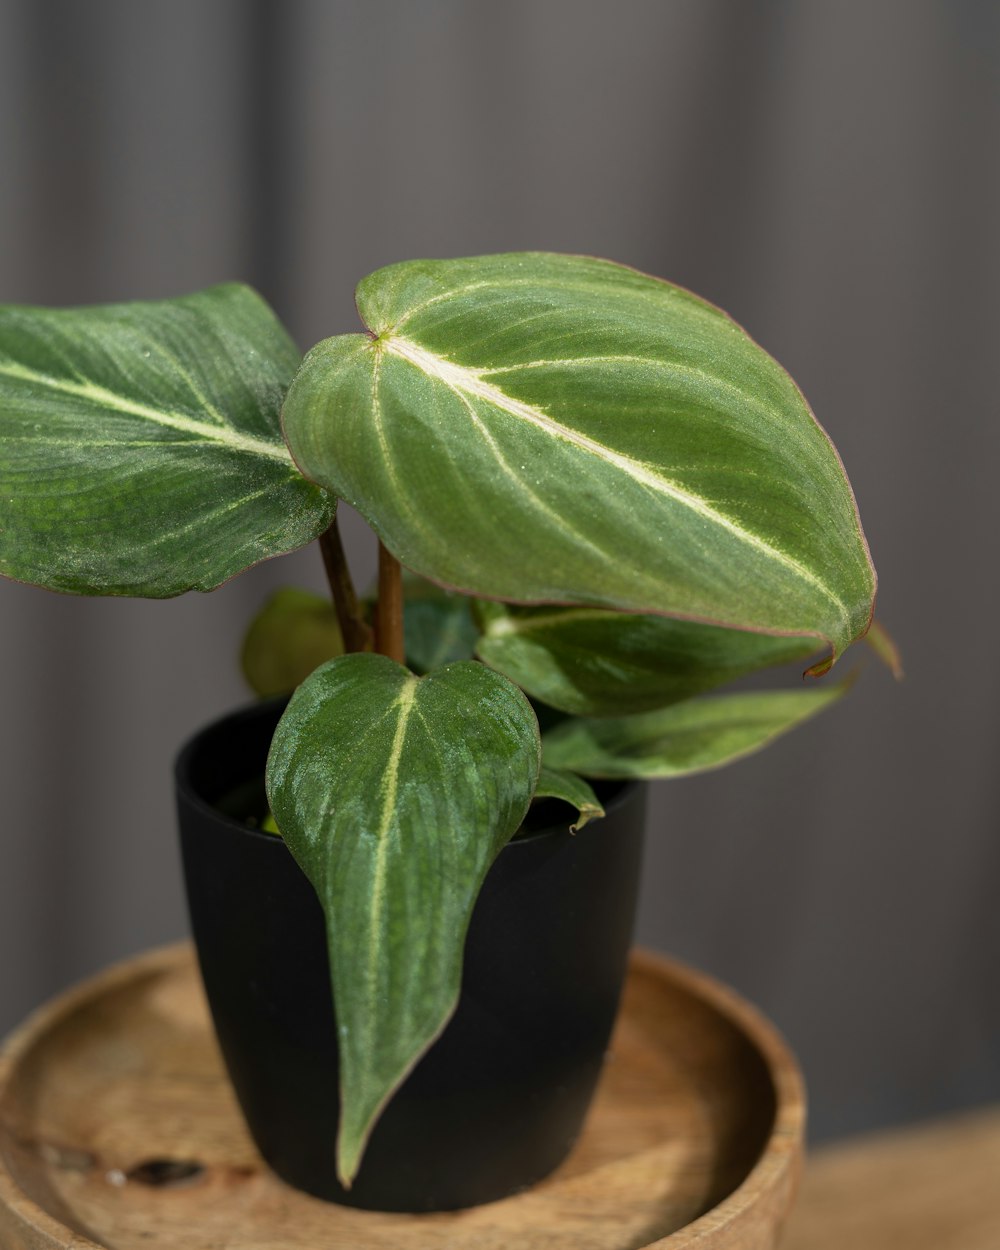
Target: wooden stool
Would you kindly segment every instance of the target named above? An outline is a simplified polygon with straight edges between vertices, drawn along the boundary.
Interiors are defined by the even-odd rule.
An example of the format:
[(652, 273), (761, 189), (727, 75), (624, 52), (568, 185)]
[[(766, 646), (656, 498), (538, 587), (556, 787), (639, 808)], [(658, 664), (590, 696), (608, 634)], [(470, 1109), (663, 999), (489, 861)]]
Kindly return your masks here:
[(648, 953), (634, 953), (620, 1017), (596, 1102), (577, 1147), (557, 1173), (529, 1191), (501, 1202), (458, 1212), (416, 1216), (361, 1212), (324, 1203), (287, 1188), (264, 1168), (242, 1124), (213, 1037), (191, 948), (186, 944), (140, 956), (63, 995), (35, 1014), (7, 1043), (0, 1057), (0, 1245), (5, 1250), (393, 1250), (627, 1250), (656, 1246), (660, 1250), (772, 1250), (789, 1209), (801, 1164), (804, 1105), (797, 1065), (771, 1026), (734, 994), (704, 976)]

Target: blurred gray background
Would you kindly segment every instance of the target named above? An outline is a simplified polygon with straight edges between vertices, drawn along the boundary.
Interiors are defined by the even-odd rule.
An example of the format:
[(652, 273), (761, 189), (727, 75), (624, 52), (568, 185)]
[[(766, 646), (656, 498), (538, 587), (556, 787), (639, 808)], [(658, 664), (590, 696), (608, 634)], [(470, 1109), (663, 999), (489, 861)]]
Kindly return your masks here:
[[(535, 248), (603, 254), (687, 285), (726, 308), (795, 375), (846, 459), (881, 579), (880, 615), (902, 647), (909, 677), (901, 686), (870, 662), (847, 701), (764, 754), (717, 773), (655, 788), (639, 938), (725, 978), (774, 1017), (798, 1050), (810, 1085), (814, 1135), (826, 1137), (1000, 1098), (998, 749), (997, 594), (993, 477), (1000, 447), (996, 384), (1000, 330), (1000, 5), (984, 0), (510, 0), (498, 5), (457, 0), (0, 0), (0, 300), (65, 304), (173, 295), (235, 277), (257, 284), (303, 345), (355, 327), (352, 285), (369, 270), (398, 259)], [(159, 603), (74, 599), (8, 583), (0, 585), (0, 1029), (82, 974), (186, 931), (168, 775), (172, 753), (189, 730), (247, 698), (234, 659), (246, 620), (275, 584), (323, 585), (318, 555), (310, 550), (259, 568), (212, 594)], [(347, 531), (362, 583), (373, 567), (373, 546), (355, 517)]]

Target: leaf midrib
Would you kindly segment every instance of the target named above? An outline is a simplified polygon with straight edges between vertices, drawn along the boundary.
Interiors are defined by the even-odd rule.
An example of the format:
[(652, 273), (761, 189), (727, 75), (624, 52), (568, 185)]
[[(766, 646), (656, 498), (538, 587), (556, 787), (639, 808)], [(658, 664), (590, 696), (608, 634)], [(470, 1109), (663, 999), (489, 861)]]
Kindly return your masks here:
[(395, 706), (398, 710), (398, 719), (385, 770), (384, 799), (378, 827), (375, 833), (377, 845), (371, 890), (369, 932), (369, 984), (374, 986), (377, 978), (377, 954), (385, 904), (385, 889), (388, 866), (389, 839), (388, 834), (396, 814), (400, 760), (410, 718), (414, 710), (419, 679), (409, 676), (398, 694)]
[(191, 435), (203, 441), (218, 443), (231, 449), (269, 457), (291, 465), (291, 458), (283, 444), (270, 442), (245, 434), (226, 424), (217, 425), (201, 421), (181, 413), (152, 407), (92, 382), (77, 383), (6, 361), (0, 364), (0, 374), (57, 391), (97, 405)]
[(410, 339), (385, 335), (377, 341), (381, 347), (445, 385), (461, 398), (471, 397), (529, 422), (550, 435), (561, 439), (623, 472), (632, 479), (663, 495), (723, 529), (816, 588), (837, 606), (845, 622), (850, 625), (850, 614), (845, 604), (826, 583), (798, 560), (746, 528), (699, 496), (653, 470), (649, 465), (617, 451), (561, 423), (537, 407), (512, 397), (492, 383), (485, 380), (483, 372), (459, 365), (424, 348)]

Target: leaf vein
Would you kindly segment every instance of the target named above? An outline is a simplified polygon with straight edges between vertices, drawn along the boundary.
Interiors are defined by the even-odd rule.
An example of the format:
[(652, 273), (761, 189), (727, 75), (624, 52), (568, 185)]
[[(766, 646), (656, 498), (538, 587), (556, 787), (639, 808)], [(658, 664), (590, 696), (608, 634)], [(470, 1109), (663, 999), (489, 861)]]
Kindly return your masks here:
[(400, 762), (408, 725), (414, 709), (418, 680), (408, 675), (406, 682), (401, 690), (395, 705), (399, 710), (399, 717), (386, 765), (382, 809), (376, 834), (376, 845), (370, 901), (368, 955), (367, 968), (369, 985), (374, 993), (378, 977), (380, 941), (386, 902), (386, 881), (388, 870), (389, 841), (387, 835), (396, 812)]
[(193, 435), (197, 440), (219, 443), (236, 451), (243, 451), (284, 461), (290, 460), (288, 451), (281, 443), (273, 443), (242, 433), (231, 425), (219, 426), (176, 412), (155, 408), (91, 382), (78, 383), (50, 375), (7, 361), (0, 364), (0, 374), (21, 381), (35, 384), (120, 413)]
[(528, 421), (536, 427), (621, 471), (634, 482), (687, 508), (708, 521), (724, 529), (771, 560), (782, 565), (819, 590), (838, 606), (845, 619), (849, 621), (849, 614), (843, 602), (821, 578), (795, 558), (716, 508), (706, 500), (660, 474), (649, 464), (635, 459), (565, 425), (535, 406), (511, 397), (498, 387), (484, 380), (478, 371), (458, 365), (425, 349), (407, 338), (386, 339), (387, 349), (450, 388), (478, 399), (510, 415)]

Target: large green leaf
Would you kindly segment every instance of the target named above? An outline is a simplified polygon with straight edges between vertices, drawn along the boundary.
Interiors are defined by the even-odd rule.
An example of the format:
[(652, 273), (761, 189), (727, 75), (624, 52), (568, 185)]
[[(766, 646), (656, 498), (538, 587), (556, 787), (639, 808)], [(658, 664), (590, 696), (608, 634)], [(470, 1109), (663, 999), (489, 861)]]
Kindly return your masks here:
[(335, 503), (298, 472), (280, 436), (279, 407), (300, 359), (293, 343), (266, 304), (248, 288), (227, 284), (179, 299), (59, 310), (14, 306), (0, 307), (0, 574), (71, 593), (168, 597), (189, 589), (210, 590), (250, 565), (306, 544), (330, 523)]
[(323, 665), (299, 687), (278, 727), (269, 758), (267, 783), (271, 808), (284, 839), (316, 889), (325, 911), (340, 1050), (342, 1105), (337, 1151), (338, 1174), (349, 1185), (357, 1170), (370, 1130), (389, 1097), (444, 1027), (458, 999), (465, 934), (479, 888), (492, 861), (521, 823), (537, 781), (540, 748), (536, 720), (525, 697), (505, 679), (475, 662), (459, 662), (420, 679), (384, 656), (352, 653)]
[(578, 715), (611, 716), (640, 712), (668, 705), (761, 668), (802, 659), (815, 650), (815, 640), (750, 633), (654, 615), (617, 613), (595, 608), (527, 608), (480, 600), (475, 607), (483, 631), (476, 648), (484, 662), (506, 675), (531, 696), (561, 710)]
[(696, 699), (651, 712), (616, 718), (574, 719), (563, 722), (543, 737), (544, 761), (547, 768), (567, 769), (600, 778), (659, 778), (674, 777), (717, 768), (756, 751), (829, 705), (843, 694), (847, 684), (841, 684), (788, 692), (752, 692)]
[(331, 338), (310, 351), (289, 393), (282, 417), (291, 451), (306, 474), (356, 506), (405, 565), (443, 584), (486, 597), (519, 602), (576, 603), (672, 615), (751, 630), (814, 637), (838, 653), (869, 626), (875, 578), (853, 498), (837, 454), (789, 376), (724, 313), (678, 287), (603, 260), (537, 253), (397, 264), (361, 281), (356, 302), (370, 333)]

